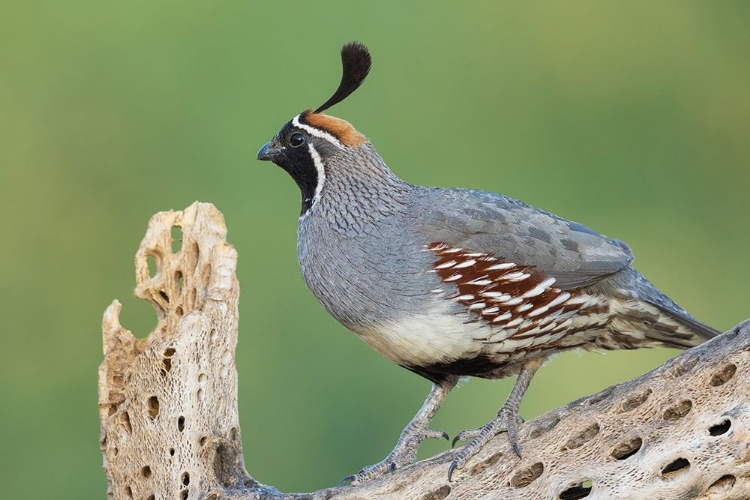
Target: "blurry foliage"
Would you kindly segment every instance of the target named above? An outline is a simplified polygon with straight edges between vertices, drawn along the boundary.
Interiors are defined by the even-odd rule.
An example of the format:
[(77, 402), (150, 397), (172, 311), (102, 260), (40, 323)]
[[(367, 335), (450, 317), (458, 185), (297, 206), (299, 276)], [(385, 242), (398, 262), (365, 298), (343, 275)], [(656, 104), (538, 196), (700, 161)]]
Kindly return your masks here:
[[(479, 187), (511, 195), (629, 242), (637, 256), (637, 267), (694, 315), (724, 330), (749, 315), (750, 179), (750, 4), (741, 2), (512, 3), (488, 2), (145, 2), (12, 2), (1, 7), (0, 21), (0, 189), (3, 211), (0, 395), (0, 459), (5, 497), (63, 498), (103, 498), (106, 488), (98, 445), (96, 369), (101, 360), (100, 316), (114, 297), (124, 302), (123, 325), (144, 337), (155, 322), (149, 306), (133, 299), (133, 256), (150, 216), (158, 210), (181, 209), (196, 199), (213, 202), (227, 217), (230, 241), (238, 248), (241, 289), (240, 398), (247, 468), (259, 480), (289, 491), (318, 489), (383, 458), (428, 391), (428, 383), (380, 358), (323, 312), (302, 284), (296, 264), (295, 233), (300, 194), (282, 170), (254, 161), (256, 150), (296, 113), (321, 103), (339, 82), (339, 46), (355, 38), (369, 45), (374, 57), (373, 73), (360, 91), (333, 110), (371, 138), (392, 168), (409, 181), (429, 185)], [(675, 353), (666, 349), (625, 353), (561, 355), (537, 374), (521, 410), (527, 418), (616, 382), (644, 373)], [(452, 434), (492, 418), (513, 381), (471, 381), (452, 394), (434, 424)], [(422, 457), (447, 448), (446, 443), (425, 443)]]

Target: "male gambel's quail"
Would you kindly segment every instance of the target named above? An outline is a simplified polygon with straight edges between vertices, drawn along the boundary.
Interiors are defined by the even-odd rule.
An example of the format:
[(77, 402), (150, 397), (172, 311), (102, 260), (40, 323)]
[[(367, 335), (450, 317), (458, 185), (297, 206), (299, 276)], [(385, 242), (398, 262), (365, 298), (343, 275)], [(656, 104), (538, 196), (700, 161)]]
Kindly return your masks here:
[(518, 455), (517, 430), (519, 404), (536, 370), (553, 354), (574, 348), (611, 350), (658, 346), (689, 348), (714, 336), (719, 332), (695, 320), (630, 266), (633, 258), (629, 247), (583, 226), (505, 196), (477, 190), (420, 187), (405, 182), (391, 172), (370, 142), (347, 122), (321, 113), (355, 91), (370, 72), (371, 58), (365, 45), (351, 42), (342, 48), (343, 77), (334, 95), (315, 111), (308, 110), (291, 119), (258, 154), (258, 159), (272, 161), (289, 173), (301, 190), (302, 204), (298, 230), (298, 255), (303, 278), (324, 309), (383, 356), (433, 382), (433, 387), (421, 409), (404, 429), (393, 451), (382, 461), (344, 479), (356, 484), (415, 461), (418, 444), (427, 438), (447, 438), (445, 432), (427, 429), (431, 419), (460, 377), (471, 376), (493, 379), (517, 375), (515, 385), (495, 418), (481, 428), (463, 431), (454, 439), (472, 441), (457, 453), (449, 469), (449, 477), (503, 428)]

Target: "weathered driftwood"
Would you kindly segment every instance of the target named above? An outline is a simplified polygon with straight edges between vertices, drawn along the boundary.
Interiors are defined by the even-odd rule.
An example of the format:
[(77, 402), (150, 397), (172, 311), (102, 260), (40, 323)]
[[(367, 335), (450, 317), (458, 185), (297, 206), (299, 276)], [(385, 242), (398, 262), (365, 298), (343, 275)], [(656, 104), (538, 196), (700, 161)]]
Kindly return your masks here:
[[(524, 458), (516, 457), (500, 434), (447, 483), (447, 469), (453, 454), (450, 450), (374, 482), (354, 487), (338, 487), (307, 494), (284, 495), (253, 480), (244, 469), (237, 408), (237, 377), (234, 360), (237, 337), (239, 287), (235, 274), (237, 254), (225, 240), (226, 230), (222, 215), (210, 204), (195, 203), (182, 212), (163, 212), (154, 216), (136, 257), (137, 283), (136, 295), (151, 302), (157, 310), (158, 325), (147, 339), (136, 339), (118, 323), (120, 304), (116, 301), (105, 310), (103, 325), (104, 359), (99, 372), (99, 399), (102, 450), (111, 499), (192, 499), (289, 498), (342, 499), (394, 498), (437, 499), (449, 498), (608, 499), (614, 498), (653, 499), (750, 499), (750, 321), (703, 345), (686, 352), (649, 373), (551, 411), (520, 426), (519, 441)], [(182, 248), (174, 254), (171, 234), (174, 227), (182, 229)], [(149, 276), (148, 258), (155, 259), (156, 273)]]

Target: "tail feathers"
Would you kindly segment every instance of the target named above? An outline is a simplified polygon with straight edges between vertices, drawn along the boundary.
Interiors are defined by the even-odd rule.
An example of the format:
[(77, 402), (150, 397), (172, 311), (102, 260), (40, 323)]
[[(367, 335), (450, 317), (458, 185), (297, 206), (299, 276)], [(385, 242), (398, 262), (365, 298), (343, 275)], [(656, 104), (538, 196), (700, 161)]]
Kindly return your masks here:
[(624, 301), (627, 310), (623, 312), (627, 315), (639, 320), (644, 327), (646, 337), (671, 347), (688, 348), (698, 345), (720, 334), (717, 330), (695, 319), (676, 303), (661, 292), (643, 276), (630, 267), (629, 277), (631, 281), (631, 289), (637, 290), (634, 298), (631, 294), (631, 300)]
[(664, 304), (636, 297), (631, 297), (610, 301), (614, 318), (610, 325), (615, 331), (623, 342), (629, 338), (635, 340), (634, 346), (638, 347), (646, 345), (662, 345), (670, 347), (685, 349), (698, 345), (721, 333), (696, 320), (676, 306), (666, 309)]
[(684, 347), (691, 347), (702, 343), (720, 334), (721, 332), (695, 319), (682, 309), (670, 300), (675, 307), (667, 309), (661, 305), (650, 301), (646, 301), (658, 309), (664, 315), (668, 317), (675, 322), (679, 324), (680, 327), (678, 331), (691, 334), (691, 342)]

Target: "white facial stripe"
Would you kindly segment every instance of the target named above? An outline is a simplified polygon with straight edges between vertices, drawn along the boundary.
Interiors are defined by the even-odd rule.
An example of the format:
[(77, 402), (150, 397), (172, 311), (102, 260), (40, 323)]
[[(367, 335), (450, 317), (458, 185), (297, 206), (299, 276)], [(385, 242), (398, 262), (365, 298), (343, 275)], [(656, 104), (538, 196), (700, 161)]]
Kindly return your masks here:
[(308, 149), (313, 160), (317, 173), (317, 183), (315, 189), (314, 196), (310, 207), (301, 217), (305, 217), (314, 207), (319, 200), (325, 181), (325, 167), (319, 154), (312, 144), (308, 143)]
[(304, 130), (311, 135), (328, 141), (340, 148), (344, 148), (343, 147), (342, 143), (332, 135), (314, 127), (301, 123), (299, 119), (300, 115), (298, 115), (293, 118), (292, 123), (294, 126)]

